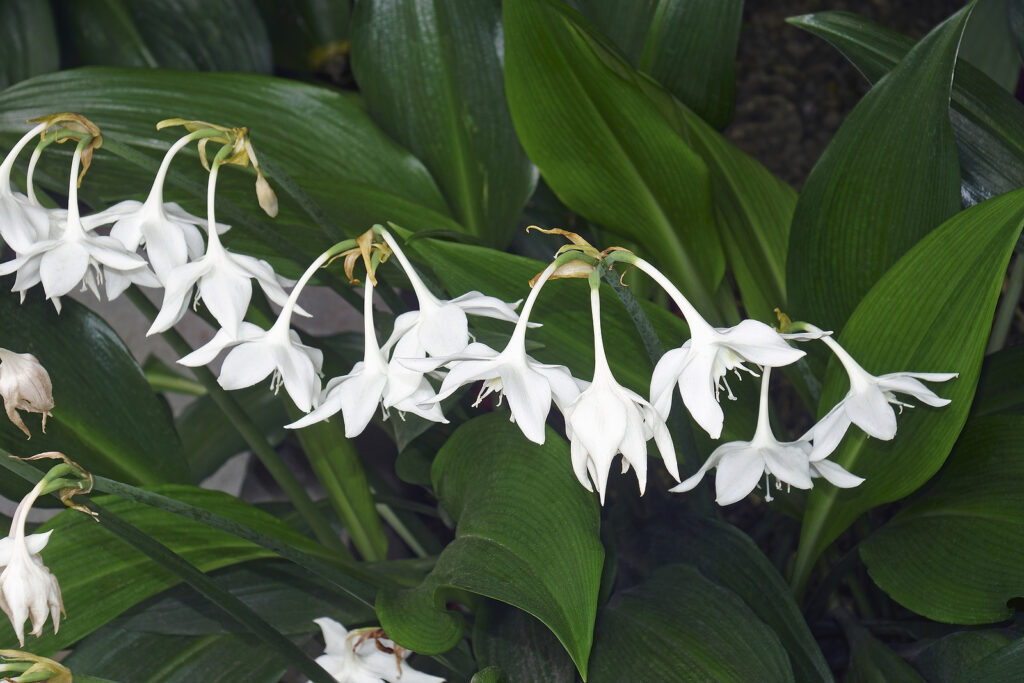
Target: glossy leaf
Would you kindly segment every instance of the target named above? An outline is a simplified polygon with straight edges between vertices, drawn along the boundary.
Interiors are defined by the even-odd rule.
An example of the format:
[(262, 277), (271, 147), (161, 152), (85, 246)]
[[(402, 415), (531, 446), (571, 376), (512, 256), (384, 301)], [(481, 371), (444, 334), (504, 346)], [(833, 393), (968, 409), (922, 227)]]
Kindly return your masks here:
[(429, 0), (368, 0), (357, 4), (353, 18), (352, 67), (371, 116), (394, 138), (420, 158), (438, 181), (454, 216), (472, 234), (492, 245), (504, 247), (510, 240), (520, 214), (536, 183), (536, 173), (516, 137), (505, 98), (502, 65), (501, 9), (498, 0), (481, 0), (470, 4)]
[[(957, 64), (952, 92), (951, 117), (959, 148), (962, 174), (962, 191), (965, 201), (973, 203), (1013, 190), (1024, 185), (1024, 106), (973, 66), (962, 61)], [(878, 81), (914, 46), (914, 40), (859, 16), (842, 12), (824, 12), (792, 18), (790, 22), (823, 38), (837, 47), (872, 82)]]
[[(904, 497), (925, 483), (941, 467), (966, 419), (979, 375), (989, 328), (1010, 255), (1022, 228), (1024, 190), (989, 200), (955, 215), (915, 246), (873, 287), (849, 320), (838, 340), (868, 372), (880, 374), (901, 371), (926, 372), (959, 372), (959, 379), (934, 387), (952, 403), (941, 409), (920, 406), (899, 416), (899, 432), (891, 443), (870, 439), (853, 426), (831, 459), (867, 480), (858, 487), (843, 490), (827, 486), (815, 486), (808, 498), (793, 582), (802, 586), (820, 552), (863, 512), (879, 504)], [(831, 362), (818, 408), (820, 417), (844, 396), (849, 382), (838, 361)]]
[(733, 112), (736, 48), (739, 34), (743, 4), (742, 0), (720, 0), (713, 2), (698, 0), (675, 0), (660, 2), (653, 0), (625, 3), (614, 0), (588, 0), (583, 6), (583, 11), (624, 53), (634, 67), (651, 76), (714, 128), (721, 128), (730, 121)]
[(642, 91), (639, 81), (646, 80), (603, 44), (603, 38), (574, 13), (553, 0), (526, 0), (504, 5), (506, 88), (512, 117), (523, 146), (555, 193), (570, 209), (638, 243), (708, 316), (716, 310), (711, 298), (724, 272), (724, 257), (712, 222), (708, 169)]
[(590, 670), (590, 683), (626, 681), (701, 681), (794, 680), (794, 674), (784, 650), (775, 635), (736, 594), (710, 581), (690, 565), (670, 564), (662, 567), (645, 583), (616, 595), (600, 613)]
[(507, 603), (536, 616), (555, 634), (584, 676), (591, 645), (604, 552), (598, 537), (599, 517), (596, 497), (581, 488), (572, 473), (567, 444), (548, 428), (544, 447), (528, 442), (503, 414), (491, 414), (474, 418), (459, 428), (437, 455), (431, 472), (440, 502), (457, 523), (456, 539), (443, 550), (430, 576), (416, 589), (379, 592), (376, 609), (384, 629), (400, 644), (425, 654), (447, 651), (457, 643), (463, 631), (462, 615), (445, 609), (446, 602), (464, 590)]
[(994, 416), (968, 422), (944, 468), (924, 493), (914, 499), (883, 527), (860, 545), (860, 553), (874, 581), (897, 602), (931, 619), (945, 623), (980, 624), (1002, 621), (1014, 614), (1006, 601), (1024, 595), (1024, 580), (1019, 569), (1024, 563), (1024, 502), (1019, 494), (1024, 487), (1024, 418), (1017, 416)]
[(539, 621), (525, 612), (496, 602), (488, 602), (477, 617), (473, 634), (473, 648), (480, 668), (495, 667), (505, 676), (497, 680), (514, 681), (544, 681), (548, 683), (574, 683), (578, 680), (576, 668), (571, 659), (553, 634)]
[(31, 441), (5, 419), (0, 426), (0, 447), (22, 457), (49, 450), (61, 451), (92, 472), (142, 484), (191, 481), (191, 475), (169, 412), (151, 390), (142, 370), (128, 349), (103, 319), (76, 302), (65, 297), (59, 316), (51, 303), (33, 295), (22, 305), (14, 294), (0, 295), (0, 316), (4, 321), (3, 345), (18, 352), (34, 354), (50, 374), (55, 406), (45, 434), (35, 414), (28, 415), (26, 423), (33, 434)]
[(1024, 638), (1020, 638), (987, 656), (970, 669), (958, 680), (967, 683), (1016, 683), (1020, 677), (1020, 673), (1024, 668)]
[(977, 417), (999, 413), (1024, 414), (1024, 389), (1019, 378), (1024, 375), (1024, 345), (1019, 345), (985, 356), (977, 391), (971, 411), (971, 417)]
[(30, 77), (59, 69), (60, 52), (50, 3), (36, 0), (8, 0), (0, 4), (0, 89)]
[(199, 0), (77, 0), (62, 4), (61, 21), (74, 49), (77, 64), (184, 69), (208, 71), (231, 71), (271, 73), (273, 65), (267, 32), (252, 0), (226, 0), (213, 4)]
[(959, 56), (985, 73), (1010, 94), (1015, 91), (1020, 73), (1020, 60), (1012, 37), (1008, 20), (1008, 0), (979, 0), (965, 30)]
[(899, 66), (873, 88), (851, 112), (808, 177), (796, 206), (792, 222), (787, 269), (790, 314), (826, 329), (840, 329), (861, 299), (894, 262), (920, 239), (959, 209), (959, 168), (955, 140), (948, 113), (952, 75), (960, 38), (971, 6), (966, 7), (938, 27), (908, 53)]

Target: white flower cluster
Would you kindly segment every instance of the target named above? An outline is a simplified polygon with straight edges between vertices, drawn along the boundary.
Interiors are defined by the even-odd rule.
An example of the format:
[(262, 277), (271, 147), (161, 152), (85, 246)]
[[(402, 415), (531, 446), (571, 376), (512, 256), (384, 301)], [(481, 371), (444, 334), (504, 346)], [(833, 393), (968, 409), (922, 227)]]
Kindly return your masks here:
[[(115, 297), (131, 284), (165, 287), (163, 304), (149, 334), (167, 330), (182, 317), (195, 291), (221, 327), (211, 341), (179, 361), (188, 366), (205, 365), (229, 348), (218, 380), (227, 390), (250, 386), (272, 375), (272, 389), (282, 386), (306, 416), (287, 426), (298, 429), (341, 412), (347, 438), (361, 434), (380, 405), (385, 420), (393, 410), (447, 423), (439, 404), (465, 384), (482, 382), (475, 406), (491, 393), (507, 399), (512, 419), (528, 439), (541, 445), (552, 402), (564, 416), (574, 472), (582, 485), (604, 499), (612, 460), (621, 453), (623, 472), (634, 469), (642, 493), (647, 481), (647, 442), (653, 439), (669, 474), (679, 481), (675, 450), (666, 424), (676, 387), (693, 420), (715, 439), (721, 437), (724, 415), (719, 400), (722, 391), (733, 398), (726, 374), (743, 371), (762, 378), (759, 424), (751, 442), (731, 442), (718, 447), (697, 473), (671, 490), (690, 491), (710, 468), (716, 467), (717, 502), (724, 505), (742, 500), (763, 477), (807, 490), (817, 476), (843, 488), (863, 481), (828, 459), (852, 423), (880, 440), (894, 437), (897, 421), (891, 405), (906, 407), (894, 394), (906, 394), (935, 407), (948, 404), (917, 380), (944, 381), (956, 376), (949, 373), (897, 373), (876, 377), (867, 373), (824, 331), (806, 324), (800, 334), (783, 334), (761, 322), (747, 319), (730, 328), (715, 328), (706, 321), (666, 277), (646, 261), (624, 250), (600, 252), (568, 232), (573, 246), (538, 275), (519, 316), (514, 305), (474, 291), (451, 300), (440, 300), (427, 288), (391, 233), (377, 225), (358, 240), (337, 244), (312, 263), (289, 294), (268, 263), (229, 251), (221, 243), (214, 213), (215, 184), (220, 164), (257, 162), (245, 131), (189, 121), (191, 131), (168, 150), (146, 202), (124, 202), (94, 216), (79, 217), (76, 191), (80, 161), (98, 134), (80, 136), (72, 163), (68, 210), (44, 210), (31, 193), (22, 196), (9, 186), (13, 160), (34, 134), (53, 137), (52, 122), (39, 124), (17, 144), (0, 167), (0, 233), (18, 256), (0, 267), (0, 273), (18, 271), (14, 291), (23, 292), (39, 281), (53, 303), (79, 283), (95, 291), (103, 283), (108, 297)], [(595, 267), (605, 268), (622, 261), (647, 274), (668, 293), (687, 321), (691, 337), (662, 357), (652, 373), (649, 398), (640, 396), (617, 383), (605, 356)], [(351, 265), (360, 255), (368, 269), (364, 290), (364, 357), (348, 374), (331, 379), (321, 388), (322, 352), (304, 344), (290, 326), (292, 313), (306, 314), (297, 304), (299, 294), (317, 269), (342, 254), (351, 280)], [(767, 422), (769, 369), (793, 364), (806, 354), (789, 342), (821, 340), (835, 353), (850, 375), (850, 393), (809, 432), (795, 442), (778, 443)], [(533, 307), (546, 281), (566, 275), (591, 277), (595, 367), (590, 383), (573, 377), (567, 367), (540, 363), (526, 353), (526, 336)], [(171, 158), (195, 139), (225, 143), (210, 167), (206, 248), (202, 245), (201, 220), (163, 201), (163, 184)], [(381, 346), (375, 333), (373, 299), (376, 266), (394, 254), (418, 299), (418, 310), (399, 314), (390, 337)], [(471, 339), (467, 315), (484, 316), (515, 323), (507, 345), (500, 351)], [(252, 278), (282, 310), (268, 331), (244, 320), (252, 292)], [(262, 206), (272, 193), (260, 174), (256, 185)], [(112, 223), (109, 237), (95, 234), (94, 228)]]
[(320, 626), (325, 642), (325, 653), (315, 660), (340, 683), (444, 683), (445, 679), (415, 670), (404, 661), (412, 653), (388, 639), (380, 629), (370, 628), (348, 630), (338, 622), (326, 616), (314, 620)]

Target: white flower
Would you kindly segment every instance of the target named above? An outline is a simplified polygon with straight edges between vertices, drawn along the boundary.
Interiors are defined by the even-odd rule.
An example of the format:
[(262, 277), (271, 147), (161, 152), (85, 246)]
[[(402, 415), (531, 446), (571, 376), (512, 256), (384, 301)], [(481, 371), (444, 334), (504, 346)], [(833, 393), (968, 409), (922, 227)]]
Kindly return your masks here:
[(80, 217), (77, 196), (78, 173), (83, 145), (79, 144), (72, 159), (71, 176), (67, 211), (48, 212), (49, 226), (46, 238), (16, 252), (17, 258), (0, 265), (0, 274), (19, 273), (13, 291), (23, 292), (41, 281), (47, 298), (60, 310), (59, 298), (82, 282), (99, 298), (98, 285), (103, 283), (105, 276), (111, 276), (113, 284), (107, 286), (107, 298), (116, 298), (130, 282), (149, 287), (160, 286), (144, 259), (126, 250), (120, 242), (108, 236), (98, 236), (86, 230)]
[(597, 287), (591, 289), (591, 300), (594, 329), (595, 367), (592, 384), (565, 408), (566, 433), (570, 440), (573, 469), (580, 483), (590, 491), (597, 489), (602, 505), (604, 501), (609, 469), (616, 454), (622, 453), (622, 473), (626, 472), (631, 465), (635, 469), (641, 495), (645, 492), (647, 473), (647, 441), (653, 437), (669, 473), (678, 481), (678, 469), (671, 437), (663, 419), (651, 404), (635, 393), (619, 385), (612, 374), (605, 355), (601, 333), (599, 291)]
[(693, 489), (711, 468), (716, 468), (716, 502), (724, 506), (740, 501), (751, 493), (763, 475), (766, 488), (765, 501), (772, 501), (770, 476), (775, 476), (778, 488), (782, 483), (802, 489), (812, 489), (812, 477), (823, 477), (838, 487), (847, 488), (858, 485), (863, 479), (851, 474), (837, 464), (823, 460), (812, 464), (810, 460), (812, 448), (807, 435), (794, 442), (778, 442), (772, 431), (768, 415), (768, 391), (771, 368), (765, 368), (762, 378), (758, 423), (752, 440), (730, 442), (717, 447), (708, 459), (694, 475), (670, 490), (674, 492), (684, 492)]
[(907, 394), (930, 406), (941, 407), (950, 403), (949, 399), (939, 397), (919, 380), (938, 382), (951, 380), (959, 373), (931, 373), (899, 372), (876, 376), (869, 374), (831, 337), (824, 336), (820, 339), (830, 348), (843, 365), (849, 377), (850, 388), (845, 397), (824, 416), (812, 429), (814, 445), (812, 459), (817, 460), (825, 457), (837, 447), (851, 424), (856, 424), (870, 436), (883, 440), (892, 440), (897, 430), (896, 415), (891, 405), (898, 406), (901, 410), (914, 405), (896, 399), (895, 393)]
[(177, 362), (189, 366), (203, 365), (210, 362), (224, 348), (235, 346), (225, 358), (218, 380), (223, 388), (231, 390), (250, 386), (273, 374), (271, 389), (276, 392), (283, 385), (297, 407), (307, 413), (319, 400), (321, 371), (323, 356), (320, 350), (303, 344), (295, 331), (289, 327), (299, 294), (313, 274), (330, 256), (326, 252), (312, 263), (296, 284), (276, 320), (268, 331), (248, 323), (240, 323), (236, 334), (232, 334), (228, 328), (220, 330), (211, 341)]
[(695, 421), (715, 440), (721, 435), (724, 415), (718, 401), (720, 390), (725, 389), (730, 399), (734, 398), (726, 378), (727, 372), (743, 370), (756, 377), (755, 372), (744, 365), (747, 361), (765, 367), (781, 367), (795, 362), (806, 354), (802, 351), (791, 347), (774, 329), (763, 323), (748, 319), (731, 328), (715, 328), (708, 324), (670, 281), (646, 261), (638, 258), (634, 264), (656, 280), (676, 302), (687, 321), (691, 336), (681, 347), (665, 353), (656, 366), (651, 378), (651, 402), (666, 419), (671, 409), (673, 387), (677, 385), (685, 405)]
[[(127, 250), (134, 251), (144, 245), (150, 263), (160, 283), (165, 284), (170, 273), (173, 269), (186, 263), (189, 258), (199, 258), (204, 251), (202, 236), (198, 226), (206, 221), (187, 212), (176, 203), (165, 203), (163, 199), (163, 187), (171, 159), (194, 138), (189, 134), (176, 141), (165, 155), (145, 202), (126, 200), (87, 218), (83, 221), (88, 229), (113, 222), (109, 235), (121, 242)], [(225, 232), (229, 227), (219, 223), (217, 227), (219, 233)]]
[(23, 251), (38, 241), (47, 237), (48, 222), (45, 209), (34, 205), (26, 195), (14, 191), (11, 187), (11, 174), (16, 158), (33, 137), (46, 130), (48, 123), (40, 123), (24, 135), (14, 146), (0, 165), (0, 237), (17, 252)]
[(580, 386), (566, 367), (539, 363), (526, 354), (525, 335), (530, 314), (540, 290), (556, 268), (553, 263), (545, 269), (532, 289), (505, 349), (499, 353), (482, 344), (473, 343), (463, 354), (424, 362), (399, 355), (397, 348), (394, 356), (400, 363), (417, 370), (428, 370), (442, 363), (448, 366), (449, 370), (434, 400), (439, 401), (454, 393), (460, 386), (480, 380), (484, 382), (475, 405), (493, 391), (508, 399), (512, 422), (516, 423), (527, 438), (536, 443), (543, 444), (545, 439), (544, 425), (553, 399), (562, 412), (580, 394)]
[(24, 410), (42, 414), (42, 429), (45, 434), (46, 420), (54, 406), (51, 380), (46, 370), (32, 354), (21, 354), (0, 348), (0, 391), (6, 412), (11, 422), (31, 439), (31, 435), (17, 411)]
[[(266, 261), (228, 251), (219, 239), (214, 212), (215, 188), (219, 165), (215, 163), (210, 172), (207, 202), (209, 218), (207, 232), (208, 240), (205, 254), (198, 259), (172, 269), (166, 277), (164, 298), (161, 309), (147, 333), (149, 335), (165, 331), (178, 322), (185, 314), (194, 285), (199, 288), (195, 301), (202, 299), (218, 323), (232, 335), (237, 335), (252, 295), (251, 279), (255, 278), (271, 301), (282, 306), (288, 298), (282, 286), (284, 282)], [(300, 307), (295, 311), (306, 316)]]
[(33, 636), (40, 636), (48, 613), (52, 619), (55, 634), (58, 629), (63, 607), (59, 585), (56, 578), (43, 563), (39, 554), (48, 541), (49, 532), (25, 537), (25, 522), (29, 510), (47, 482), (43, 478), (18, 505), (11, 522), (11, 535), (0, 544), (0, 560), (5, 560), (5, 566), (0, 576), (0, 607), (10, 620), (20, 644), (24, 647), (24, 622), (30, 618)]
[(382, 230), (382, 237), (397, 257), (412, 285), (419, 304), (419, 310), (404, 313), (396, 318), (394, 329), (390, 337), (383, 347), (385, 353), (403, 339), (408, 340), (401, 357), (420, 357), (424, 354), (435, 356), (451, 356), (463, 350), (469, 343), (467, 314), (489, 317), (514, 322), (518, 319), (514, 309), (518, 302), (510, 305), (494, 297), (487, 296), (475, 291), (464, 294), (451, 300), (441, 301), (434, 296), (422, 281), (394, 239), (386, 230)]
[(325, 653), (315, 660), (339, 683), (443, 683), (444, 679), (415, 670), (404, 661), (411, 652), (386, 638), (382, 630), (369, 628), (350, 631), (333, 619), (322, 617), (313, 621), (321, 627), (325, 641)]
[(386, 420), (388, 408), (395, 408), (401, 413), (409, 412), (433, 421), (447, 423), (438, 404), (420, 406), (434, 397), (434, 391), (420, 372), (418, 383), (396, 403), (389, 403), (385, 398), (394, 376), (394, 368), (389, 365), (377, 342), (373, 319), (373, 285), (367, 277), (364, 289), (364, 359), (356, 364), (348, 375), (331, 379), (325, 388), (318, 407), (306, 416), (286, 426), (290, 428), (301, 428), (323, 420), (341, 411), (345, 426), (345, 436), (352, 439), (365, 429), (378, 405), (383, 405)]

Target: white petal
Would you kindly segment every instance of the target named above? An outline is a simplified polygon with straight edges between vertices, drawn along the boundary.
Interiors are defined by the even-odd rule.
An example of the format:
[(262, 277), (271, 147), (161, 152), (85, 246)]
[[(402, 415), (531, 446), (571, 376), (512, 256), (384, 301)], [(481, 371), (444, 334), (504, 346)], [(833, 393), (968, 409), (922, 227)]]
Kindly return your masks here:
[(862, 483), (864, 479), (849, 472), (836, 463), (828, 460), (822, 460), (820, 461), (811, 463), (812, 473), (818, 476), (825, 478), (827, 481), (840, 488), (852, 488)]
[(681, 347), (670, 350), (663, 355), (656, 365), (651, 378), (650, 402), (658, 411), (664, 419), (668, 418), (671, 409), (672, 393), (675, 389), (683, 370), (689, 361), (690, 347), (688, 342)]
[(193, 286), (199, 278), (203, 276), (210, 266), (210, 262), (205, 259), (186, 264), (173, 270), (166, 280), (164, 298), (159, 313), (147, 332), (147, 336), (167, 330), (181, 319), (187, 309)]
[(862, 388), (850, 391), (844, 401), (845, 410), (851, 421), (865, 431), (868, 435), (883, 440), (891, 440), (895, 435), (897, 426), (895, 414), (879, 387), (873, 383)]
[(940, 397), (918, 380), (916, 376), (929, 381), (946, 381), (955, 377), (957, 373), (894, 373), (876, 378), (879, 388), (884, 391), (900, 393), (909, 395), (926, 404), (935, 407), (941, 407), (949, 404), (951, 400)]
[(225, 358), (218, 381), (222, 387), (229, 390), (244, 388), (253, 385), (269, 376), (275, 370), (275, 363), (268, 344), (260, 342), (245, 342), (231, 350)]
[(686, 407), (695, 421), (706, 430), (711, 438), (716, 439), (720, 437), (724, 419), (724, 414), (715, 396), (713, 371), (714, 357), (714, 349), (703, 348), (692, 351), (688, 362), (683, 369), (679, 379), (679, 389)]
[(40, 263), (40, 276), (47, 298), (62, 296), (67, 294), (81, 282), (89, 265), (89, 254), (84, 246), (76, 242), (64, 242), (43, 254)]
[(200, 296), (210, 312), (222, 327), (226, 328), (235, 335), (250, 303), (252, 291), (250, 279), (235, 270), (222, 264), (202, 277), (198, 283)]
[(719, 336), (719, 343), (728, 347), (748, 361), (764, 366), (778, 367), (788, 365), (798, 360), (805, 355), (804, 351), (789, 346), (776, 330), (765, 324), (751, 319), (747, 319), (732, 328), (716, 330)]
[(499, 319), (511, 322), (518, 322), (518, 316), (514, 310), (520, 302), (509, 304), (495, 297), (484, 295), (477, 291), (472, 291), (452, 299), (449, 303), (457, 305), (468, 314)]
[(463, 350), (469, 344), (468, 324), (465, 312), (455, 304), (447, 302), (438, 307), (421, 311), (418, 328), (418, 333), (420, 346), (431, 356), (450, 356)]
[(716, 502), (720, 505), (727, 505), (740, 501), (753, 491), (764, 472), (764, 460), (759, 451), (748, 443), (741, 442), (724, 453), (718, 463), (716, 471)]
[(809, 460), (816, 461), (825, 458), (836, 449), (845, 435), (851, 423), (842, 401), (829, 411), (808, 433), (805, 437), (813, 440), (813, 448)]
[(510, 411), (520, 429), (528, 439), (538, 444), (543, 444), (545, 440), (545, 424), (551, 404), (551, 388), (540, 374), (529, 369), (525, 364), (519, 366), (508, 363), (499, 366), (504, 396), (508, 400)]
[(809, 461), (808, 456), (802, 449), (778, 443), (775, 447), (763, 447), (761, 451), (768, 471), (778, 479), (788, 484), (801, 489), (808, 489), (812, 487)]

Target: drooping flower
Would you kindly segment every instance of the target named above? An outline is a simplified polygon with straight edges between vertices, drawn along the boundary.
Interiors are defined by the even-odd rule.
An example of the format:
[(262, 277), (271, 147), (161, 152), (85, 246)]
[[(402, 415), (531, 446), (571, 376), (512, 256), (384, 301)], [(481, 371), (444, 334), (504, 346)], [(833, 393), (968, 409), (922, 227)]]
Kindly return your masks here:
[(32, 354), (19, 354), (0, 347), (0, 392), (8, 418), (30, 439), (31, 434), (17, 411), (24, 410), (42, 414), (42, 429), (45, 434), (46, 420), (54, 406), (51, 380), (46, 370)]
[(449, 369), (434, 401), (440, 401), (454, 393), (461, 386), (477, 381), (484, 381), (477, 403), (486, 395), (495, 392), (508, 400), (512, 421), (516, 423), (527, 438), (536, 443), (543, 444), (545, 439), (544, 425), (553, 399), (562, 412), (580, 394), (580, 386), (565, 366), (540, 363), (526, 354), (525, 336), (533, 306), (542, 287), (556, 269), (554, 262), (542, 272), (529, 295), (506, 347), (499, 353), (482, 344), (472, 344), (464, 353), (425, 362), (394, 354), (398, 362), (418, 370), (430, 370), (443, 362)]
[(21, 250), (16, 250), (17, 258), (0, 265), (0, 274), (19, 273), (13, 291), (23, 292), (41, 281), (47, 299), (51, 299), (59, 312), (60, 308), (59, 298), (81, 283), (99, 297), (98, 286), (104, 283), (105, 276), (112, 278), (106, 288), (107, 298), (116, 298), (131, 281), (146, 287), (157, 287), (159, 283), (143, 258), (127, 250), (116, 239), (87, 231), (82, 222), (78, 207), (77, 186), (83, 148), (87, 141), (83, 141), (77, 146), (72, 159), (71, 176), (67, 211), (48, 212), (49, 227), (45, 237)]
[(27, 619), (31, 621), (33, 635), (40, 636), (48, 614), (52, 619), (55, 634), (58, 629), (63, 606), (59, 584), (56, 578), (43, 563), (39, 554), (48, 541), (50, 532), (25, 537), (25, 524), (29, 510), (48, 482), (45, 478), (40, 480), (18, 505), (11, 522), (11, 535), (6, 539), (7, 543), (0, 542), (0, 560), (7, 560), (0, 576), (0, 607), (10, 620), (20, 644), (24, 647), (24, 624)]
[[(855, 424), (870, 436), (883, 440), (892, 440), (897, 430), (897, 422), (893, 404), (901, 409), (914, 406), (896, 398), (897, 393), (909, 395), (930, 406), (941, 407), (950, 403), (949, 399), (941, 398), (920, 381), (943, 382), (957, 377), (959, 373), (933, 373), (899, 372), (875, 376), (864, 370), (835, 340), (828, 336), (822, 336), (821, 340), (830, 348), (843, 365), (849, 377), (850, 388), (844, 398), (825, 415), (813, 428), (814, 451), (812, 458), (817, 460), (825, 457), (837, 447), (851, 424)], [(808, 326), (813, 331), (818, 330), (812, 326)]]
[[(252, 279), (256, 279), (270, 300), (283, 306), (288, 297), (282, 286), (286, 281), (279, 277), (267, 261), (231, 252), (222, 245), (218, 233), (214, 209), (216, 181), (220, 164), (216, 162), (212, 165), (209, 177), (207, 203), (208, 212), (206, 253), (198, 259), (173, 268), (166, 276), (164, 297), (161, 308), (147, 333), (149, 335), (165, 331), (175, 324), (185, 315), (194, 286), (199, 290), (195, 301), (202, 299), (218, 323), (232, 335), (236, 336), (252, 296)], [(295, 312), (306, 314), (300, 307)]]
[(325, 642), (325, 653), (315, 660), (339, 683), (444, 683), (444, 679), (415, 670), (405, 662), (411, 652), (388, 639), (382, 630), (375, 628), (358, 629), (350, 631), (333, 619), (322, 617), (313, 621), (320, 626)]
[(716, 448), (708, 459), (694, 475), (670, 490), (674, 492), (684, 492), (693, 489), (711, 468), (716, 468), (716, 502), (724, 506), (743, 500), (756, 486), (763, 475), (765, 479), (765, 501), (772, 501), (770, 477), (774, 476), (778, 487), (783, 483), (802, 489), (812, 489), (812, 477), (822, 477), (839, 487), (847, 488), (858, 485), (863, 479), (853, 475), (837, 464), (823, 460), (817, 463), (811, 464), (812, 447), (809, 441), (809, 434), (794, 442), (778, 442), (772, 431), (768, 415), (768, 392), (771, 368), (765, 368), (762, 377), (758, 422), (752, 441), (736, 441), (723, 444)]
[(635, 470), (641, 495), (645, 492), (647, 473), (647, 441), (653, 437), (669, 473), (678, 481), (678, 468), (670, 434), (661, 415), (642, 397), (620, 385), (614, 378), (606, 358), (601, 331), (599, 289), (592, 285), (591, 302), (594, 331), (595, 367), (592, 383), (565, 408), (566, 433), (570, 441), (573, 470), (581, 484), (591, 492), (596, 488), (603, 505), (609, 470), (615, 455), (622, 453), (622, 473), (626, 472), (630, 466)]
[(740, 369), (756, 377), (756, 372), (743, 364), (748, 362), (765, 367), (778, 367), (788, 365), (800, 359), (805, 353), (788, 345), (778, 332), (764, 323), (748, 319), (731, 328), (715, 328), (706, 322), (675, 286), (659, 271), (642, 259), (636, 258), (633, 263), (659, 283), (679, 307), (689, 326), (691, 337), (679, 348), (666, 352), (656, 366), (651, 378), (651, 402), (666, 419), (671, 408), (673, 388), (677, 385), (685, 405), (695, 421), (715, 440), (721, 435), (724, 414), (719, 402), (719, 392), (724, 389), (730, 398), (734, 398), (725, 375), (731, 370), (739, 377)]
[(364, 286), (364, 359), (356, 364), (347, 375), (331, 379), (325, 388), (318, 407), (307, 415), (285, 427), (290, 428), (301, 428), (328, 418), (338, 412), (342, 412), (347, 439), (356, 437), (365, 429), (379, 404), (383, 407), (386, 420), (391, 407), (402, 413), (413, 413), (431, 421), (447, 423), (438, 404), (420, 406), (434, 397), (434, 391), (420, 372), (417, 385), (410, 391), (403, 391), (404, 397), (396, 403), (391, 403), (386, 400), (390, 383), (394, 380), (394, 372), (377, 342), (373, 318), (373, 285), (368, 277)]
[(49, 124), (40, 123), (27, 132), (14, 146), (0, 165), (0, 237), (17, 253), (30, 247), (38, 241), (47, 238), (48, 221), (45, 210), (37, 206), (24, 194), (14, 191), (11, 186), (11, 175), (15, 160), (28, 143), (37, 135), (45, 131)]
[(196, 366), (208, 363), (224, 348), (234, 346), (225, 358), (218, 380), (222, 387), (229, 390), (248, 387), (273, 374), (271, 389), (275, 391), (283, 386), (297, 407), (307, 413), (319, 401), (321, 371), (323, 355), (320, 350), (303, 344), (295, 331), (290, 328), (291, 318), (301, 291), (318, 268), (322, 266), (330, 256), (330, 252), (325, 252), (312, 263), (296, 284), (273, 325), (265, 331), (249, 323), (240, 323), (237, 334), (233, 335), (222, 329), (209, 343), (177, 361), (183, 365)]

